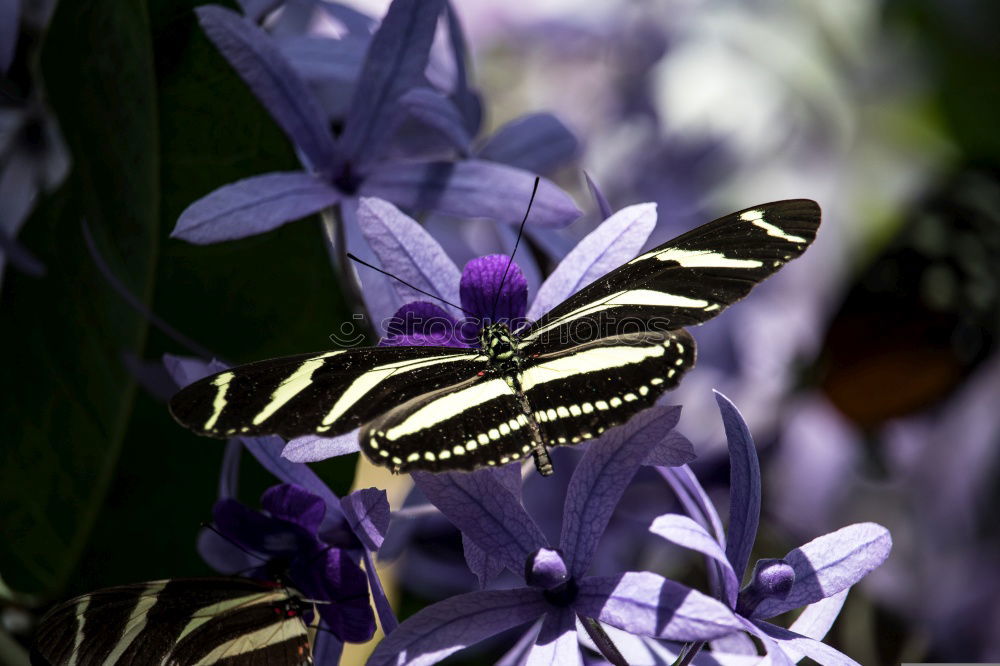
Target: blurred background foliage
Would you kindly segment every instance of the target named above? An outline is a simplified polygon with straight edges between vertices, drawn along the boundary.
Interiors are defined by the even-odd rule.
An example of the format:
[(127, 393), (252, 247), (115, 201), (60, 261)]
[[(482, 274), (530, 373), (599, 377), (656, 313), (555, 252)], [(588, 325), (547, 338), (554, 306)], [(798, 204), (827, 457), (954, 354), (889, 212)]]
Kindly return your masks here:
[[(867, 521), (883, 497), (920, 493), (920, 476), (892, 477), (885, 429), (901, 418), (934, 414), (994, 367), (1000, 293), (1000, 39), (1000, 5), (990, 0), (918, 0), (719, 3), (712, 11), (690, 2), (622, 3), (619, 17), (564, 1), (513, 8), (485, 0), (458, 4), (467, 28), (491, 127), (528, 110), (552, 110), (579, 134), (586, 147), (578, 162), (557, 179), (587, 208), (578, 169), (590, 172), (616, 208), (649, 198), (660, 202), (661, 225), (670, 232), (753, 202), (812, 195), (825, 206), (824, 233), (840, 240), (805, 278), (815, 283), (804, 291), (822, 313), (789, 395), (824, 394), (868, 447), (856, 466), (869, 493), (839, 513)], [(40, 197), (17, 238), (47, 269), (40, 277), (7, 265), (0, 294), (0, 438), (0, 577), (18, 595), (5, 611), (6, 629), (17, 631), (16, 612), (72, 594), (123, 582), (209, 573), (192, 546), (216, 493), (222, 446), (177, 428), (163, 405), (163, 378), (155, 363), (165, 353), (211, 353), (233, 363), (328, 347), (329, 337), (348, 317), (317, 223), (294, 224), (250, 239), (198, 247), (167, 238), (182, 209), (220, 185), (258, 173), (296, 168), (288, 140), (198, 28), (190, 0), (59, 2), (46, 31), (23, 30), (2, 88), (5, 102), (39, 94), (57, 119), (72, 164), (61, 187)], [(906, 562), (890, 574), (916, 588), (908, 598), (893, 591), (894, 581), (875, 582), (875, 595), (852, 595), (833, 641), (863, 663), (1000, 657), (1000, 642), (983, 636), (1000, 625), (998, 602), (955, 603), (968, 614), (947, 618), (901, 610), (905, 599), (939, 602), (926, 580), (951, 566), (973, 569), (953, 584), (1000, 591), (997, 566), (975, 578), (975, 559)], [(761, 541), (775, 553), (803, 523), (785, 517), (797, 487), (779, 475), (800, 462), (780, 456), (796, 443), (775, 417), (751, 406), (746, 412), (768, 462), (780, 458), (765, 485), (765, 517), (781, 524)], [(968, 548), (996, 555), (997, 456), (983, 453), (981, 491), (961, 511), (976, 512)], [(720, 437), (686, 408), (682, 429), (696, 444), (709, 474)], [(902, 523), (926, 521), (926, 531), (894, 532), (898, 550), (947, 534), (914, 503)], [(337, 494), (351, 487), (357, 461), (351, 456), (314, 465)], [(247, 459), (241, 490), (251, 505), (270, 479)], [(956, 431), (995, 451), (1000, 439), (990, 420)], [(166, 335), (122, 298), (122, 287), (188, 340)], [(422, 603), (411, 591), (402, 613)], [(367, 3), (374, 16), (386, 3)], [(839, 479), (842, 491), (858, 481)]]

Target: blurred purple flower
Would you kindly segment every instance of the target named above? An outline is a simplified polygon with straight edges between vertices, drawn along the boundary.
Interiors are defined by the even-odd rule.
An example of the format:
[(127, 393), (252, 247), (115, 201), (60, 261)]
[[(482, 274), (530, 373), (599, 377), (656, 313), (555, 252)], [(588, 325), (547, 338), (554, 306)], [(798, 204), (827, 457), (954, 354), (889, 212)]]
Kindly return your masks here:
[[(727, 398), (717, 392), (716, 397), (726, 431), (730, 456), (730, 525), (723, 535), (719, 517), (695, 477), (686, 468), (662, 470), (664, 475), (674, 488), (691, 517), (679, 514), (666, 514), (656, 519), (650, 528), (652, 532), (673, 543), (700, 553), (708, 559), (712, 592), (736, 612), (745, 630), (763, 642), (773, 663), (793, 663), (806, 656), (825, 666), (856, 664), (853, 660), (820, 642), (838, 614), (848, 589), (888, 558), (892, 543), (888, 530), (874, 523), (854, 524), (818, 538), (790, 552), (780, 559), (763, 559), (756, 562), (749, 584), (740, 590), (739, 585), (748, 566), (758, 527), (760, 508), (760, 472), (753, 440), (738, 410)], [(791, 610), (816, 603), (816, 608), (801, 624), (797, 620), (790, 631), (764, 621)], [(723, 651), (757, 654), (749, 640), (729, 637), (719, 645)]]
[[(446, 302), (444, 306), (426, 302), (427, 296), (400, 282), (390, 281), (386, 292), (366, 290), (362, 293), (368, 310), (376, 318), (376, 330), (385, 332), (384, 344), (439, 344), (457, 346), (474, 345), (483, 319), (509, 320), (516, 326), (535, 319), (583, 287), (636, 255), (657, 222), (655, 205), (639, 204), (624, 208), (611, 216), (572, 250), (540, 287), (533, 303), (527, 304), (527, 285), (517, 264), (513, 264), (501, 291), (497, 292), (508, 258), (495, 255), (474, 260), (461, 272), (433, 237), (415, 221), (387, 202), (374, 198), (361, 198), (358, 211), (360, 227), (378, 262), (402, 280)], [(311, 462), (357, 450), (356, 433), (350, 433), (336, 438), (305, 437), (291, 440), (283, 453), (289, 460)], [(462, 310), (449, 304), (460, 304), (469, 316), (464, 320)]]
[[(313, 596), (311, 588), (331, 585), (351, 597), (357, 584), (356, 573), (360, 562), (364, 561), (364, 571), (383, 630), (392, 631), (398, 624), (378, 577), (372, 556), (382, 545), (389, 521), (389, 505), (384, 491), (373, 488), (359, 490), (339, 499), (307, 465), (290, 461), (279, 455), (285, 441), (275, 436), (256, 438), (236, 438), (229, 441), (220, 474), (219, 500), (215, 509), (223, 511), (223, 521), (234, 529), (227, 537), (262, 555), (283, 556), (272, 548), (273, 543), (281, 544), (280, 539), (272, 543), (254, 542), (252, 533), (241, 538), (242, 525), (253, 525), (249, 509), (235, 502), (240, 454), (245, 447), (266, 469), (283, 482), (283, 487), (296, 488), (267, 498), (262, 504), (275, 520), (283, 519), (298, 525), (336, 554), (307, 564), (306, 571), (292, 578), (292, 584), (309, 596)], [(199, 551), (207, 562), (222, 573), (233, 573), (259, 566), (260, 562), (207, 529), (199, 538)], [(179, 387), (226, 368), (215, 360), (210, 363), (167, 355), (163, 363)], [(329, 633), (319, 632), (313, 654), (339, 655), (340, 646)], [(343, 620), (345, 634), (336, 634), (346, 640), (368, 640), (351, 638), (360, 634), (358, 615)], [(324, 573), (324, 566), (331, 565), (331, 559), (339, 568)], [(307, 513), (312, 517), (305, 526), (299, 519)], [(275, 522), (262, 521), (270, 529), (279, 526)], [(287, 511), (293, 500), (298, 502), (294, 511)], [(291, 532), (303, 536), (296, 528), (289, 528)], [(244, 518), (251, 522), (233, 523)], [(367, 591), (363, 604), (367, 608)], [(359, 610), (362, 602), (355, 600)]]
[[(535, 178), (527, 171), (480, 159), (449, 161), (418, 159), (399, 160), (388, 156), (389, 148), (403, 122), (412, 119), (448, 138), (461, 154), (469, 143), (465, 120), (451, 99), (427, 86), (425, 72), (443, 0), (394, 0), (368, 47), (339, 136), (333, 136), (321, 105), (270, 35), (240, 15), (218, 6), (203, 6), (197, 10), (203, 29), (294, 143), (305, 171), (264, 174), (229, 184), (193, 203), (181, 215), (172, 235), (194, 243), (209, 243), (256, 235), (338, 204), (353, 209), (356, 195), (380, 196), (412, 210), (436, 211), (458, 217), (484, 218), (509, 223), (519, 222)], [(535, 204), (535, 225), (564, 226), (580, 214), (570, 198), (550, 181), (541, 182)]]
[(22, 272), (34, 276), (44, 275), (45, 267), (32, 253), (17, 242), (16, 238), (36, 203), (40, 194), (54, 190), (65, 178), (69, 171), (70, 157), (55, 117), (40, 100), (30, 99), (20, 104), (0, 107), (0, 278), (5, 264), (9, 262)]
[[(630, 572), (609, 576), (587, 576), (596, 547), (626, 486), (657, 444), (664, 441), (678, 419), (680, 408), (653, 407), (591, 444), (574, 474), (565, 498), (563, 526), (558, 548), (552, 548), (511, 488), (519, 484), (518, 466), (460, 474), (414, 474), (415, 481), (431, 502), (471, 541), (501, 567), (523, 576), (524, 586), (512, 589), (480, 591), (459, 595), (427, 607), (405, 621), (377, 647), (368, 664), (431, 664), (454, 652), (503, 631), (530, 622), (539, 622), (537, 637), (518, 643), (519, 655), (508, 654), (507, 659), (549, 663), (580, 663), (576, 618), (597, 620), (635, 634), (682, 641), (708, 640), (741, 629), (739, 619), (722, 603), (651, 572)], [(692, 459), (691, 449), (674, 451), (673, 465)]]

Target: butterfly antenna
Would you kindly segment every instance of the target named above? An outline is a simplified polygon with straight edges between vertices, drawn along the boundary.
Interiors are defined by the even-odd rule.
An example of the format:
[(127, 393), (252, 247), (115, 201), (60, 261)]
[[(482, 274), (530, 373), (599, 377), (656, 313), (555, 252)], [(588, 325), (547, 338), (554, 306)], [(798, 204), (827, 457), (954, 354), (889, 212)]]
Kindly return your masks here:
[(442, 302), (470, 316), (474, 316), (469, 311), (441, 297), (421, 289), (410, 283), (390, 273), (363, 260), (350, 252), (345, 255), (350, 259), (358, 263), (396, 280), (401, 283), (420, 293)]
[(210, 523), (202, 522), (200, 526), (213, 532), (223, 539), (249, 556), (260, 560), (264, 563), (268, 562), (268, 558), (264, 556), (249, 550), (236, 541), (224, 534), (213, 525)]
[(507, 265), (505, 269), (496, 292), (491, 315), (491, 323), (496, 317), (496, 310), (502, 290), (503, 285), (507, 276), (523, 234), (524, 228), (526, 223), (534, 200), (536, 195), (540, 180), (540, 177), (536, 176), (528, 206), (519, 228), (514, 247), (512, 251)]

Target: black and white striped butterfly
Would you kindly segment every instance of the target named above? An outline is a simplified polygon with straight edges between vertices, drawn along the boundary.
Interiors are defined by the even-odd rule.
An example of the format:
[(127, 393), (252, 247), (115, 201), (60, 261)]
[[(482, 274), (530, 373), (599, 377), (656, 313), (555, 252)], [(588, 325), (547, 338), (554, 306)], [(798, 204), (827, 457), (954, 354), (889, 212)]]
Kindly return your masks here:
[(821, 219), (818, 205), (810, 200), (787, 200), (753, 207), (705, 224), (631, 260), (573, 295), (526, 328), (512, 333), (504, 324), (489, 324), (481, 330), (479, 349), (408, 346), (337, 350), (252, 363), (205, 378), (181, 390), (169, 406), (176, 420), (199, 434), (217, 437), (275, 434), (290, 438), (307, 435), (337, 435), (361, 426), (360, 447), (374, 463), (390, 467), (394, 472), (467, 470), (504, 464), (533, 455), (540, 474), (551, 474), (548, 446), (574, 444), (597, 436), (654, 403), (661, 394), (673, 388), (695, 363), (695, 342), (682, 327), (703, 323), (746, 295), (756, 285), (802, 253), (814, 239)]
[(59, 604), (43, 617), (37, 629), (31, 657), (33, 664), (55, 666), (112, 666), (118, 664), (164, 664), (183, 666), (222, 664), (248, 666), (297, 666), (313, 663), (309, 632), (302, 615), (313, 608), (297, 591), (275, 584), (243, 578), (220, 578), (173, 579), (126, 585), (99, 590)]

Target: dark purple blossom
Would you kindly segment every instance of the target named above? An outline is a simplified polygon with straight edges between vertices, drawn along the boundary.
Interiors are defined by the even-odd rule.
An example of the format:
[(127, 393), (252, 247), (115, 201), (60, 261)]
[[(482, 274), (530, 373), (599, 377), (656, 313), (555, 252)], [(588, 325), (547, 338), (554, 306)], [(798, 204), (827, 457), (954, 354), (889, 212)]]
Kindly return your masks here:
[[(393, 159), (389, 148), (404, 119), (412, 118), (461, 144), (467, 143), (465, 121), (450, 99), (426, 86), (425, 71), (443, 0), (396, 0), (372, 37), (344, 119), (343, 131), (334, 137), (320, 103), (270, 35), (244, 17), (218, 6), (203, 6), (197, 11), (203, 28), (296, 146), (305, 171), (258, 175), (226, 186), (193, 203), (180, 217), (172, 235), (196, 243), (212, 243), (261, 233), (336, 205), (353, 210), (356, 195), (380, 196), (412, 210), (433, 210), (459, 217), (482, 218), (511, 223), (519, 222), (535, 177), (527, 171), (480, 159), (449, 160)], [(543, 180), (535, 204), (535, 224), (558, 226), (570, 223), (579, 213), (571, 199), (552, 183)]]
[[(762, 641), (773, 663), (793, 663), (806, 656), (825, 666), (856, 664), (853, 660), (820, 642), (839, 612), (849, 588), (887, 559), (892, 543), (888, 530), (874, 523), (854, 524), (820, 537), (786, 554), (783, 558), (758, 560), (749, 582), (742, 590), (738, 587), (748, 566), (758, 527), (760, 508), (760, 472), (753, 440), (737, 408), (719, 392), (716, 396), (726, 431), (730, 455), (730, 524), (724, 534), (717, 514), (693, 474), (685, 468), (661, 470), (691, 515), (667, 514), (655, 519), (650, 531), (678, 545), (698, 552), (707, 557), (713, 594), (736, 612), (745, 631)], [(790, 631), (765, 621), (788, 611), (812, 604), (813, 612), (801, 615)], [(744, 637), (730, 636), (716, 646), (722, 651), (756, 655), (755, 647)]]
[[(519, 643), (519, 654), (506, 657), (513, 662), (524, 659), (548, 663), (580, 663), (576, 618), (590, 618), (635, 634), (682, 641), (707, 640), (739, 630), (741, 621), (722, 603), (651, 572), (627, 572), (610, 576), (587, 576), (596, 547), (626, 486), (657, 444), (663, 442), (679, 417), (679, 408), (653, 407), (591, 444), (572, 478), (565, 500), (562, 532), (557, 548), (550, 545), (512, 489), (519, 486), (518, 466), (460, 474), (413, 474), (420, 489), (481, 551), (499, 565), (524, 578), (524, 585), (513, 589), (486, 590), (460, 595), (429, 606), (405, 621), (375, 649), (369, 664), (428, 664), (504, 630), (534, 621), (540, 624), (536, 637)], [(693, 458), (690, 447), (674, 450), (673, 465)]]
[[(220, 497), (213, 512), (217, 526), (226, 538), (205, 530), (199, 540), (199, 550), (206, 561), (223, 574), (255, 570), (271, 579), (276, 573), (288, 576), (289, 583), (311, 598), (339, 601), (319, 611), (338, 640), (367, 641), (374, 627), (368, 596), (369, 586), (383, 630), (390, 631), (398, 624), (379, 581), (372, 555), (381, 547), (389, 521), (389, 506), (384, 491), (373, 488), (363, 489), (339, 499), (308, 466), (280, 457), (283, 440), (273, 436), (257, 438), (235, 438), (228, 442), (220, 477)], [(266, 492), (260, 504), (269, 515), (261, 514), (233, 500), (238, 483), (239, 457), (245, 447), (264, 467), (284, 483)], [(182, 387), (204, 376), (225, 369), (225, 365), (167, 356), (164, 363), (177, 384)], [(323, 653), (335, 659), (342, 646), (329, 632), (319, 632), (314, 651), (318, 664)], [(230, 542), (235, 542), (270, 562), (262, 567), (261, 558), (249, 556)]]
[(225, 541), (201, 539), (201, 552), (214, 567), (227, 570), (235, 563), (243, 563), (248, 555), (237, 558), (227, 555), (234, 543), (265, 559), (256, 567), (241, 574), (270, 580), (284, 575), (286, 581), (309, 598), (330, 602), (316, 607), (327, 628), (343, 641), (364, 642), (372, 637), (375, 627), (374, 615), (369, 604), (367, 578), (357, 563), (351, 559), (346, 550), (324, 540), (318, 532), (327, 508), (321, 498), (294, 484), (282, 484), (268, 489), (261, 498), (262, 514), (231, 498), (218, 500), (213, 508), (214, 525)]

